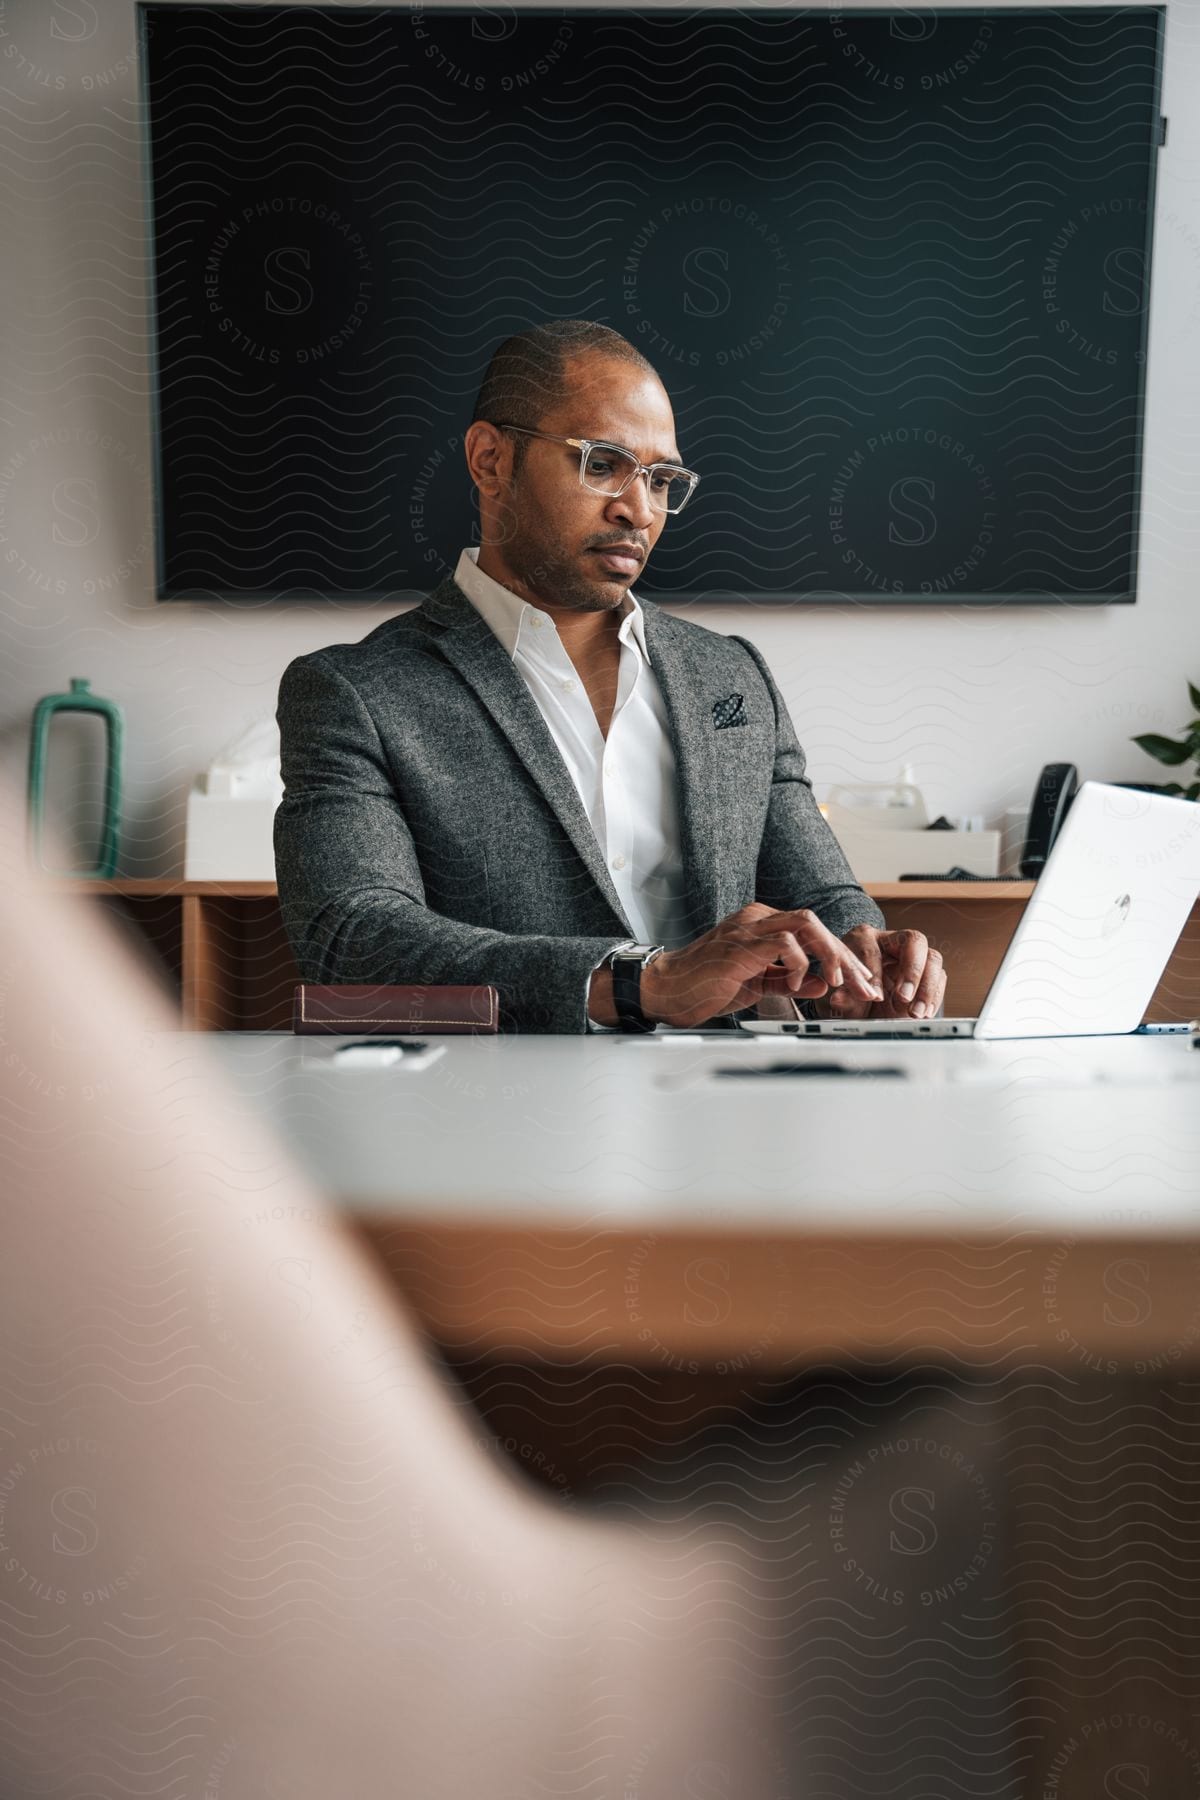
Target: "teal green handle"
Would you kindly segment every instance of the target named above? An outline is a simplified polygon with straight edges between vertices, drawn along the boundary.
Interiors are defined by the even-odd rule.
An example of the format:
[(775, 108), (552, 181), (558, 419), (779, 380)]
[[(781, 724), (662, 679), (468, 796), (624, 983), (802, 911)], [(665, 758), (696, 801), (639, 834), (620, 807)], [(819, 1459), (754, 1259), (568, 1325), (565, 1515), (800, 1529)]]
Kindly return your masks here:
[[(31, 863), (38, 870), (80, 879), (110, 879), (116, 874), (118, 857), (124, 723), (122, 710), (116, 702), (91, 694), (89, 679), (71, 678), (71, 693), (45, 696), (37, 702), (33, 716), (30, 750), (28, 792), (29, 849)], [(64, 712), (91, 712), (103, 716), (106, 729), (106, 767), (104, 817), (96, 866), (81, 870), (49, 870), (43, 858), (43, 836), (48, 738), (52, 717)]]

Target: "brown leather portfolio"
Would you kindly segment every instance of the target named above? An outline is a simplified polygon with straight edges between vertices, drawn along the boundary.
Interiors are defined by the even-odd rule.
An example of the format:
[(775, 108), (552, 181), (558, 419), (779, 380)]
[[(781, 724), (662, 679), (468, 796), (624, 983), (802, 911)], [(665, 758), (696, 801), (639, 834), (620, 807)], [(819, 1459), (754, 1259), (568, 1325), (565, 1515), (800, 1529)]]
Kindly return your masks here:
[(308, 983), (294, 986), (293, 1029), (296, 1034), (315, 1033), (368, 1035), (406, 1033), (497, 1033), (499, 1018), (499, 991), (490, 985), (328, 985)]

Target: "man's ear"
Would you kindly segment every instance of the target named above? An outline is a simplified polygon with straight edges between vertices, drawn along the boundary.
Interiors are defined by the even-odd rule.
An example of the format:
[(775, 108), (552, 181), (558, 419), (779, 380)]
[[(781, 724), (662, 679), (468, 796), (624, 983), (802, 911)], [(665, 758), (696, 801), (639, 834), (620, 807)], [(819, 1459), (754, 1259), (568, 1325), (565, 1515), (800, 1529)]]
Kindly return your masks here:
[(480, 492), (494, 498), (501, 494), (511, 479), (513, 449), (512, 442), (486, 421), (474, 421), (464, 436), (464, 451), (470, 476)]

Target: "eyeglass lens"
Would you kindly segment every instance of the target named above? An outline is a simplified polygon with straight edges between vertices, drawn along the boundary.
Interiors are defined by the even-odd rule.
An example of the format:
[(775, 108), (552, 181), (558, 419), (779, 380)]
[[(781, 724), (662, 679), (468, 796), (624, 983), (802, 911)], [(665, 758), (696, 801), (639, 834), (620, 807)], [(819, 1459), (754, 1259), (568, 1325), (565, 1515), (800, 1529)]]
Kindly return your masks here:
[[(596, 445), (585, 454), (582, 477), (588, 487), (601, 493), (618, 494), (625, 488), (638, 467), (637, 461), (630, 455), (614, 447)], [(682, 506), (691, 491), (692, 484), (688, 476), (672, 475), (663, 466), (654, 466), (647, 481), (651, 505), (660, 510), (673, 511)]]

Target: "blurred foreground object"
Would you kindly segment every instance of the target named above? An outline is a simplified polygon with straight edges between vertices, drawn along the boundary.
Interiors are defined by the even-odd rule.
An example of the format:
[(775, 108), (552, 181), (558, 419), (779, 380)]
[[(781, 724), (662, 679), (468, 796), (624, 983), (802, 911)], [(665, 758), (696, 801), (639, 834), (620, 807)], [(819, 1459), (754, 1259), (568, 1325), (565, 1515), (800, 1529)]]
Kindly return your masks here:
[(576, 1800), (678, 1800), (721, 1769), (730, 1793), (779, 1796), (779, 1759), (754, 1698), (769, 1635), (757, 1568), (742, 1538), (602, 1523), (531, 1493), (472, 1441), (464, 1406), (433, 1370), (386, 1281), (210, 1062), (203, 1037), (174, 1028), (171, 1005), (125, 943), (78, 899), (55, 896), (28, 874), (19, 797), (0, 785), (0, 1081), (7, 1204), (0, 1281), (0, 1648), (0, 1790), (12, 1795), (254, 1800), (400, 1795), (429, 1800), (520, 1800), (567, 1792)]

